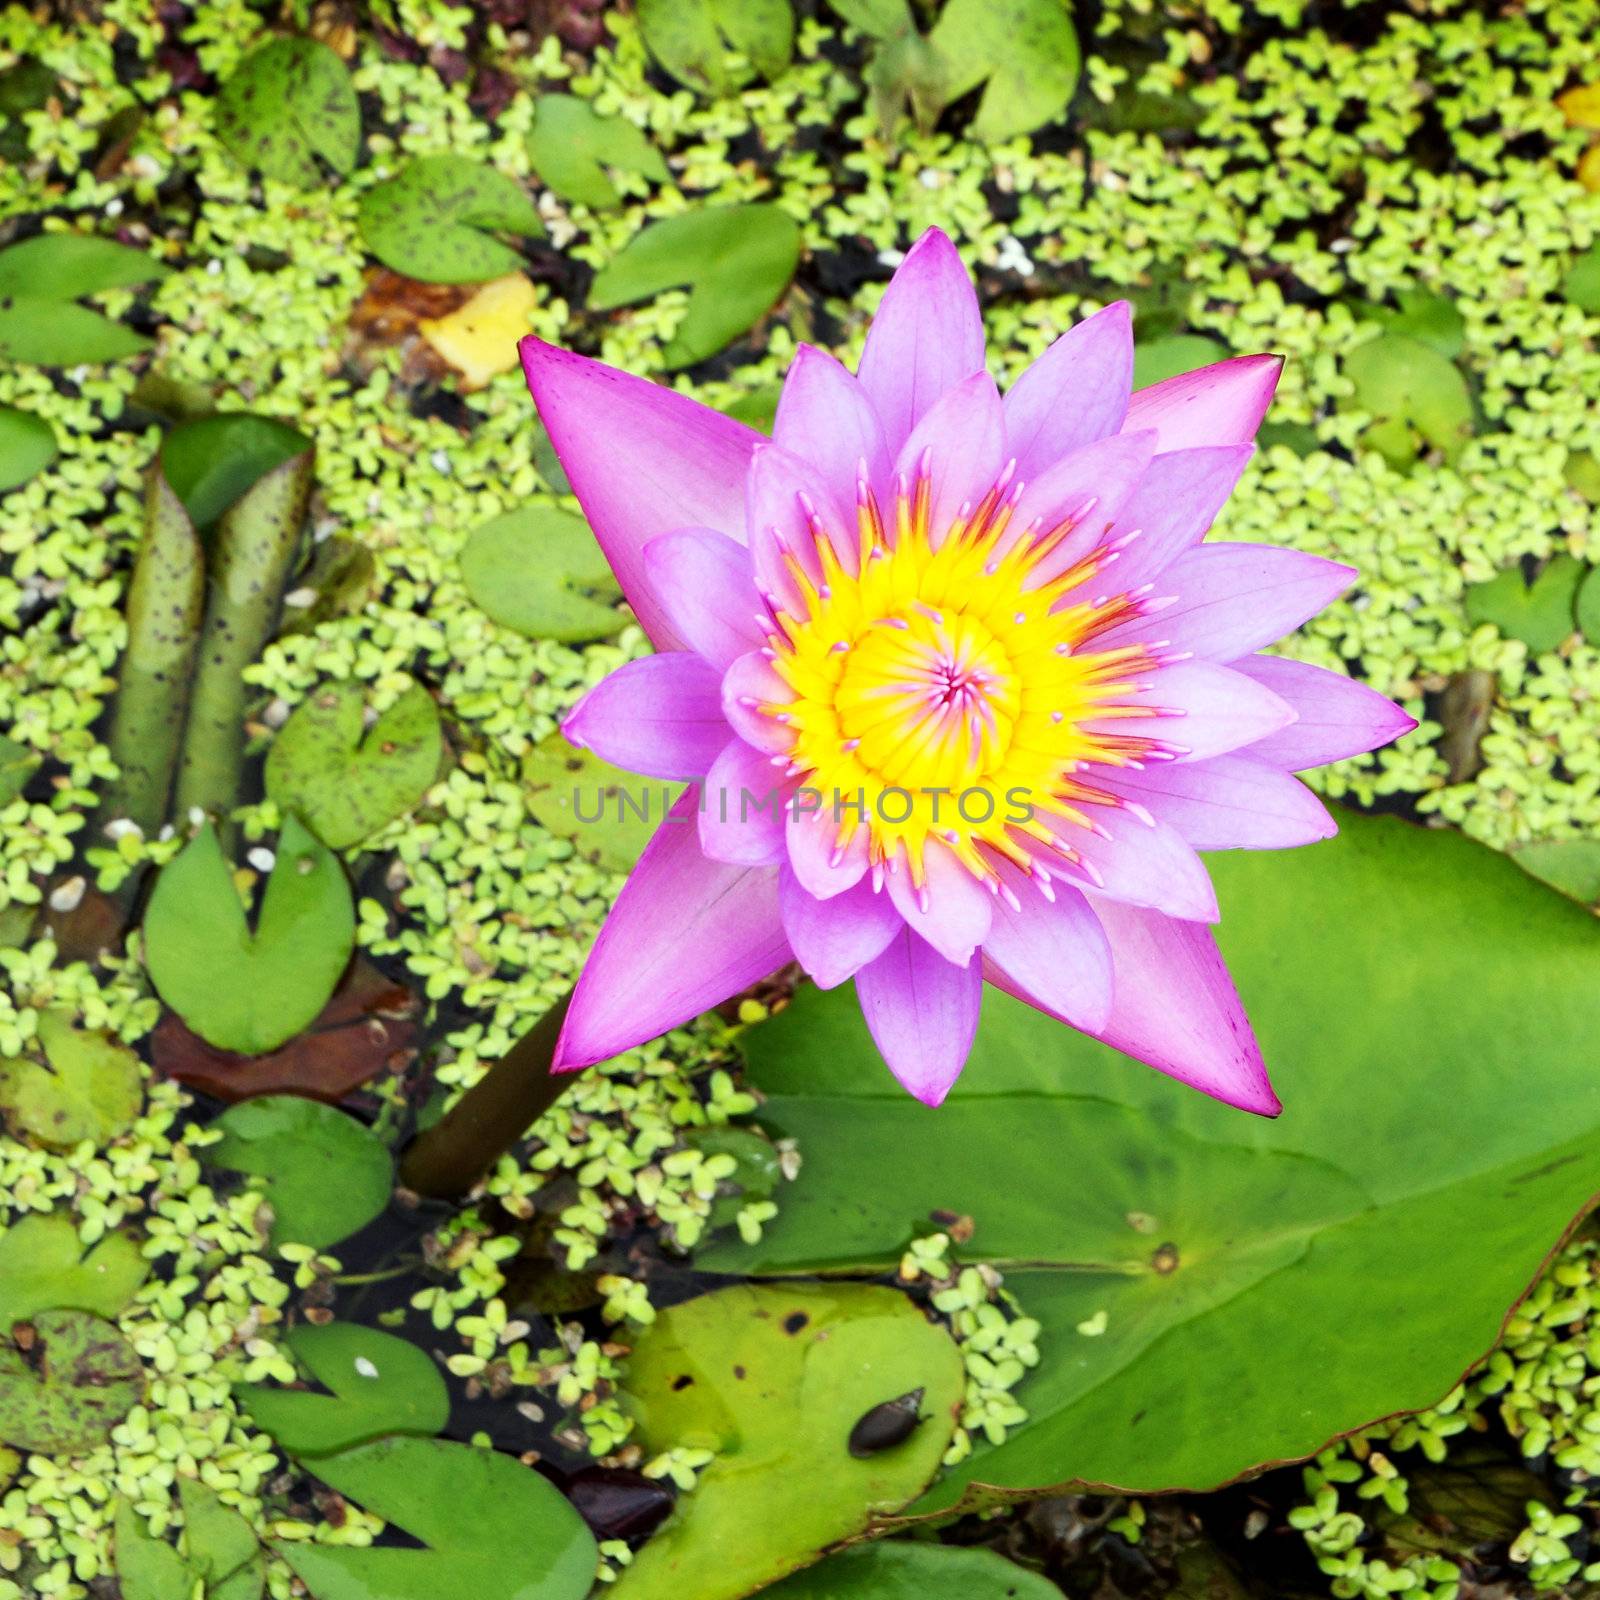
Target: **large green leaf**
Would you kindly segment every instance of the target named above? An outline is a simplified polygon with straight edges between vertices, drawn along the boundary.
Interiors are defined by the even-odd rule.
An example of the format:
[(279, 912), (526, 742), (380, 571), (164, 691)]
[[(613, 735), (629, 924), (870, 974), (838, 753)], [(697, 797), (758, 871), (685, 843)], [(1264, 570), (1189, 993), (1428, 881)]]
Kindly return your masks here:
[(1338, 1433), (1437, 1401), (1494, 1342), (1505, 1314), (1600, 1184), (1600, 938), (1590, 915), (1489, 850), (1453, 833), (1350, 814), (1336, 840), (1307, 849), (1213, 858), (1223, 910), (1220, 934), (1286, 1109), (1276, 1122), (1247, 1117), (1114, 1053), (990, 990), (972, 1061), (945, 1106), (931, 1112), (899, 1092), (871, 1048), (851, 993), (804, 991), (784, 1014), (748, 1035), (750, 1060), (774, 1128), (799, 1139), (805, 1165), (759, 1245), (713, 1245), (700, 1265), (750, 1273), (884, 1268), (937, 1210), (971, 1216), (975, 1232), (959, 1254), (998, 1266), (1028, 1314), (1043, 1322), (1041, 1367), (1017, 1391), (1031, 1418), (998, 1448), (981, 1448), (920, 1502), (926, 1510), (984, 1497), (979, 1485), (1015, 1490), (1078, 1481), (1136, 1489), (1209, 1488), (1270, 1462), (1305, 1458)]
[(794, 16), (790, 0), (638, 0), (637, 10), (641, 32), (651, 53), (674, 78), (690, 87), (713, 94), (723, 94), (732, 83), (727, 56), (730, 49), (739, 51), (762, 76), (773, 79), (788, 65), (793, 49)]
[[(876, 1517), (895, 1511), (925, 1486), (949, 1444), (963, 1392), (964, 1366), (954, 1341), (906, 1297), (880, 1285), (732, 1286), (670, 1308), (636, 1339), (625, 1382), (627, 1400), (638, 1421), (638, 1440), (648, 1453), (677, 1447), (715, 1451), (688, 1495), (613, 1586), (617, 1600), (735, 1600), (815, 1559), (820, 1552), (863, 1531)], [(869, 1413), (891, 1402), (906, 1425), (886, 1436), (882, 1448), (863, 1451), (855, 1427)]]
[(495, 621), (529, 637), (581, 644), (619, 632), (624, 620), (613, 603), (622, 594), (605, 556), (584, 519), (549, 506), (524, 506), (494, 518), (474, 530), (460, 555), (460, 575), (470, 597)]
[(629, 304), (674, 287), (690, 287), (689, 305), (675, 333), (661, 353), (668, 369), (690, 365), (714, 354), (751, 327), (777, 301), (793, 275), (800, 254), (801, 234), (797, 222), (773, 203), (702, 208), (650, 224), (594, 277), (588, 305), (601, 310)]
[(426, 1549), (356, 1549), (285, 1543), (277, 1549), (318, 1600), (551, 1600), (582, 1600), (592, 1583), (598, 1558), (595, 1542), (574, 1508), (545, 1477), (508, 1456), (461, 1443), (395, 1437), (316, 1460), (314, 1470), (328, 1485), (422, 1541)]
[(179, 1478), (177, 1488), (185, 1515), (180, 1550), (151, 1534), (129, 1500), (119, 1499), (114, 1526), (116, 1568), (123, 1600), (259, 1600), (266, 1582), (264, 1554), (254, 1532), (241, 1514), (224, 1505), (213, 1491), (192, 1479)]
[(169, 269), (143, 252), (94, 235), (54, 232), (41, 234), (0, 251), (0, 358), (43, 365), (63, 365), (116, 360), (149, 347), (151, 340), (93, 310), (73, 303), (80, 297), (110, 289), (131, 287), (166, 275)]
[(284, 38), (271, 41), (247, 55), (216, 96), (217, 135), (242, 166), (305, 189), (322, 181), (319, 160), (340, 174), (350, 173), (357, 160), (361, 124), (359, 103), (347, 69), (331, 47), (310, 38)]
[(57, 453), (55, 431), (47, 420), (21, 408), (0, 404), (0, 494), (28, 481), (52, 461)]
[(310, 441), (291, 427), (272, 418), (244, 412), (225, 412), (181, 422), (169, 433), (162, 446), (161, 464), (167, 480), (197, 529), (209, 527), (262, 476), (310, 448)]
[(602, 210), (620, 204), (620, 195), (606, 168), (634, 172), (660, 183), (670, 180), (664, 157), (641, 129), (621, 116), (601, 116), (589, 101), (565, 94), (545, 94), (537, 100), (534, 125), (528, 139), (531, 160), (546, 185), (564, 199)]
[(1546, 565), (1531, 585), (1525, 582), (1520, 566), (1508, 567), (1489, 580), (1469, 586), (1463, 595), (1467, 617), (1474, 625), (1489, 623), (1506, 636), (1520, 641), (1537, 654), (1554, 650), (1576, 630), (1575, 600), (1591, 569), (1575, 556), (1559, 554)]
[(0, 1234), (0, 1334), (17, 1322), (30, 1320), (41, 1310), (56, 1308), (77, 1309), (112, 1319), (125, 1307), (143, 1283), (149, 1269), (137, 1242), (125, 1233), (109, 1233), (86, 1252), (72, 1218), (64, 1213), (28, 1214)]
[(761, 1600), (1061, 1600), (1061, 1591), (1045, 1577), (1016, 1565), (989, 1550), (893, 1539), (850, 1548), (763, 1591)]

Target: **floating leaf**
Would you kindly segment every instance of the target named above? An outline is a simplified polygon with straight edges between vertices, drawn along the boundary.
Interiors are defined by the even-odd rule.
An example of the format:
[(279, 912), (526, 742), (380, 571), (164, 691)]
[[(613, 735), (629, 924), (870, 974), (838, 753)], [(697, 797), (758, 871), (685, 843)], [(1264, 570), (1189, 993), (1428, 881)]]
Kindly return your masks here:
[(565, 94), (545, 94), (536, 103), (534, 124), (528, 138), (530, 158), (544, 183), (563, 199), (600, 210), (618, 206), (621, 197), (606, 168), (635, 173), (656, 182), (668, 182), (670, 177), (663, 155), (640, 128), (622, 117), (599, 115), (589, 101)]
[(292, 428), (269, 417), (237, 412), (216, 414), (180, 423), (168, 434), (162, 446), (161, 464), (168, 482), (197, 528), (208, 528), (261, 477), (310, 448), (310, 441)]
[(69, 1150), (86, 1140), (102, 1147), (127, 1129), (137, 1116), (143, 1100), (143, 1076), (137, 1055), (111, 1036), (75, 1028), (68, 1013), (46, 1010), (39, 1014), (37, 1049), (19, 1057), (0, 1059), (0, 1110), (13, 1137), (30, 1139), (48, 1149)]
[(1445, 358), (1452, 361), (1462, 353), (1465, 340), (1465, 323), (1460, 312), (1451, 300), (1424, 290), (1400, 290), (1396, 295), (1397, 307), (1364, 303), (1359, 309), (1363, 316), (1389, 333), (1408, 336), (1427, 344)]
[(259, 1600), (266, 1584), (265, 1556), (251, 1526), (238, 1512), (226, 1507), (212, 1490), (191, 1479), (179, 1477), (178, 1492), (185, 1516), (179, 1548), (151, 1534), (127, 1497), (119, 1498), (114, 1525), (116, 1565), (122, 1600), (188, 1600), (197, 1595), (206, 1600)]
[(486, 386), (493, 377), (518, 365), (517, 340), (528, 332), (538, 298), (531, 280), (518, 271), (483, 285), (463, 305), (439, 318), (419, 320), (418, 331), (435, 353), (461, 375), (463, 392)]
[(731, 49), (743, 54), (764, 78), (773, 79), (788, 66), (793, 50), (794, 19), (790, 0), (638, 0), (637, 9), (640, 31), (653, 57), (678, 81), (703, 92), (721, 95), (737, 80), (731, 77), (726, 57)]
[(1466, 669), (1452, 675), (1440, 695), (1437, 707), (1437, 718), (1443, 728), (1438, 748), (1446, 763), (1448, 783), (1467, 782), (1483, 769), (1482, 742), (1490, 726), (1498, 685), (1496, 674), (1483, 669)]
[(928, 38), (942, 66), (937, 86), (941, 103), (946, 106), (984, 83), (985, 89), (969, 130), (972, 138), (983, 141), (1005, 140), (1033, 130), (1061, 116), (1075, 90), (1081, 70), (1081, 53), (1067, 0), (948, 0)]
[(199, 1577), (173, 1546), (151, 1534), (130, 1501), (124, 1496), (119, 1498), (113, 1524), (116, 1573), (121, 1600), (170, 1600), (180, 1595), (186, 1600), (193, 1594)]
[(321, 1011), (349, 960), (354, 944), (354, 912), (349, 885), (337, 859), (292, 816), (283, 826), (255, 930), (251, 930), (213, 828), (208, 823), (160, 873), (144, 919), (144, 956), (157, 992), (195, 1031), (217, 1047), (254, 1055), (274, 1049), (306, 1027)]
[(1061, 1600), (1061, 1591), (1045, 1577), (1025, 1569), (988, 1550), (957, 1547), (930, 1542), (882, 1541), (846, 1549), (762, 1592), (763, 1600)]
[(29, 747), (0, 735), (0, 808), (8, 805), (22, 793), (42, 759), (38, 752)]
[(1211, 1488), (1268, 1463), (1306, 1458), (1337, 1434), (1434, 1403), (1494, 1344), (1505, 1316), (1566, 1228), (1600, 1188), (1600, 1082), (1592, 1071), (1600, 960), (1593, 918), (1490, 850), (1451, 832), (1345, 813), (1337, 839), (1300, 851), (1211, 857), (1223, 909), (1219, 934), (1286, 1109), (1276, 1122), (1246, 1117), (991, 991), (969, 1067), (936, 1113), (905, 1098), (875, 1057), (851, 993), (803, 990), (783, 1014), (745, 1035), (766, 1121), (806, 1150), (806, 1163), (758, 1245), (717, 1241), (696, 1262), (713, 1271), (887, 1270), (936, 1209), (971, 1216), (975, 1229), (960, 1258), (999, 1265), (1051, 1355), (1016, 1391), (1030, 1418), (995, 1449), (982, 1445), (917, 1504), (921, 1512), (1072, 1479), (1134, 1491)]
[(667, 369), (687, 366), (713, 355), (754, 325), (776, 302), (793, 276), (800, 255), (801, 233), (795, 220), (773, 203), (705, 207), (649, 224), (595, 276), (588, 300), (592, 309), (611, 309), (650, 297), (668, 288), (689, 287), (689, 304), (677, 329), (661, 353)]
[(846, 22), (880, 41), (866, 65), (864, 76), (882, 133), (888, 138), (910, 100), (925, 131), (930, 131), (944, 105), (942, 89), (946, 69), (937, 51), (919, 31), (908, 0), (831, 0), (832, 7)]
[(1594, 910), (1600, 910), (1600, 840), (1582, 838), (1533, 842), (1516, 847), (1510, 852), (1513, 859), (1529, 874)]
[(0, 405), (0, 493), (4, 493), (27, 482), (52, 461), (58, 452), (55, 434), (49, 421), (19, 407)]
[(204, 1151), (207, 1164), (265, 1180), (264, 1191), (275, 1216), (270, 1234), (273, 1247), (295, 1242), (320, 1250), (355, 1233), (380, 1212), (389, 1201), (393, 1166), (387, 1148), (369, 1129), (349, 1115), (319, 1102), (290, 1095), (274, 1095), (243, 1102), (224, 1111), (213, 1124), (225, 1137)]
[(1575, 625), (1589, 644), (1600, 646), (1600, 583), (1595, 576), (1599, 569), (1590, 567), (1581, 577), (1573, 608)]
[(283, 38), (269, 42), (246, 56), (216, 96), (217, 135), (242, 166), (303, 189), (323, 181), (319, 160), (341, 175), (354, 169), (359, 149), (361, 123), (359, 103), (347, 69), (333, 49), (310, 38)]
[(63, 1457), (80, 1455), (101, 1444), (144, 1394), (144, 1372), (137, 1353), (110, 1321), (77, 1309), (49, 1309), (14, 1327), (0, 1343), (0, 1438), (22, 1450)]
[(1568, 301), (1589, 314), (1600, 314), (1600, 245), (1595, 245), (1575, 260), (1564, 279), (1563, 292)]
[(1575, 631), (1574, 604), (1580, 583), (1591, 570), (1574, 556), (1560, 555), (1549, 561), (1532, 584), (1525, 583), (1520, 566), (1507, 568), (1488, 581), (1469, 586), (1463, 595), (1467, 616), (1474, 626), (1489, 623), (1506, 636), (1520, 641), (1536, 654), (1554, 650)]
[(1434, 347), (1408, 334), (1386, 333), (1352, 350), (1344, 360), (1345, 375), (1354, 387), (1353, 405), (1373, 418), (1362, 439), (1399, 470), (1410, 466), (1422, 450), (1436, 450), (1447, 464), (1453, 462), (1473, 428), (1473, 404), (1461, 371)]
[(594, 1540), (576, 1512), (549, 1480), (510, 1457), (461, 1443), (395, 1437), (317, 1460), (314, 1472), (332, 1488), (424, 1543), (427, 1549), (358, 1549), (295, 1543), (280, 1543), (277, 1551), (319, 1600), (508, 1600), (582, 1600), (593, 1582), (598, 1556)]
[(1133, 387), (1139, 389), (1225, 359), (1230, 352), (1219, 341), (1202, 335), (1180, 334), (1157, 338), (1136, 345), (1134, 358)]
[(130, 1302), (147, 1276), (148, 1266), (136, 1241), (125, 1233), (108, 1233), (86, 1252), (74, 1223), (65, 1213), (28, 1214), (0, 1234), (0, 1333), (46, 1309), (75, 1309), (112, 1319)]
[(0, 358), (42, 365), (66, 365), (117, 360), (149, 347), (151, 340), (93, 310), (73, 303), (80, 297), (116, 288), (129, 287), (165, 276), (169, 269), (143, 252), (97, 236), (58, 232), (41, 234), (0, 251)]
[[(716, 1451), (688, 1495), (612, 1586), (618, 1600), (736, 1600), (789, 1573), (903, 1505), (927, 1485), (951, 1439), (965, 1384), (962, 1359), (951, 1338), (904, 1295), (879, 1285), (732, 1286), (671, 1307), (636, 1338), (623, 1389), (646, 1455), (684, 1445)], [(868, 1454), (851, 1453), (851, 1436), (864, 1416), (885, 1402), (903, 1400), (915, 1423), (892, 1444)]]
[(273, 742), (265, 766), (266, 791), (284, 812), (299, 815), (328, 847), (341, 850), (356, 845), (413, 808), (437, 778), (443, 751), (438, 711), (430, 693), (415, 682), (363, 733), (364, 689), (358, 682), (324, 685), (299, 706)]
[(336, 1323), (295, 1328), (284, 1339), (291, 1353), (331, 1394), (246, 1383), (234, 1385), (234, 1397), (284, 1450), (297, 1457), (328, 1454), (390, 1434), (434, 1435), (443, 1429), (449, 1418), (450, 1398), (436, 1363), (426, 1351), (392, 1334), (354, 1324)]
[(499, 232), (536, 237), (545, 231), (532, 201), (519, 183), (468, 157), (448, 154), (414, 158), (399, 174), (367, 191), (360, 204), (357, 224), (372, 253), (393, 270), (428, 283), (479, 283), (520, 270), (522, 260), (518, 253), (492, 235)]
[(582, 856), (614, 872), (631, 869), (676, 797), (676, 786), (624, 771), (571, 744), (558, 732), (538, 743), (524, 759), (522, 776), (531, 816), (552, 835), (572, 841)]
[(461, 577), (471, 599), (496, 622), (528, 637), (580, 644), (617, 633), (624, 621), (613, 603), (622, 595), (609, 564), (584, 519), (573, 514), (546, 506), (524, 506), (495, 518), (476, 529), (461, 551)]

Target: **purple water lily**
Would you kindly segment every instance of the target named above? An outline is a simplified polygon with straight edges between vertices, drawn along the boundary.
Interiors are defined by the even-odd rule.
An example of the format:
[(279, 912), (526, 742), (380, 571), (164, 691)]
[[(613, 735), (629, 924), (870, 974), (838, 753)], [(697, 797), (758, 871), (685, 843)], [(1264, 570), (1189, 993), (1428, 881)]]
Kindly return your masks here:
[(626, 769), (688, 784), (625, 884), (576, 989), (555, 1059), (558, 1070), (592, 1065), (680, 1024), (795, 959), (824, 988), (853, 977), (867, 1025), (891, 1071), (919, 1100), (939, 1104), (968, 1058), (985, 981), (1227, 1103), (1269, 1115), (1280, 1107), (1210, 929), (1219, 911), (1199, 850), (1290, 847), (1332, 836), (1335, 822), (1293, 772), (1377, 748), (1415, 725), (1384, 697), (1332, 671), (1256, 654), (1343, 593), (1354, 569), (1285, 548), (1202, 541), (1246, 464), (1281, 366), (1275, 356), (1240, 357), (1133, 393), (1130, 309), (1114, 304), (1061, 336), (1002, 397), (986, 371), (983, 325), (972, 286), (950, 240), (933, 229), (910, 252), (886, 291), (855, 376), (826, 352), (802, 346), (785, 380), (771, 441), (686, 397), (529, 338), (521, 346), (529, 383), (559, 458), (657, 655), (625, 665), (589, 693), (565, 724), (568, 738)]

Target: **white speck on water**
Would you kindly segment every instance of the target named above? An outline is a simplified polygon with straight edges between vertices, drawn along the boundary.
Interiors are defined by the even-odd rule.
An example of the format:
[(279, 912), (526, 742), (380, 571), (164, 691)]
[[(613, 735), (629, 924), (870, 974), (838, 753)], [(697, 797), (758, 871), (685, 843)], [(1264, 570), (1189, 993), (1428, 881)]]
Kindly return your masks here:
[(258, 846), (250, 850), (247, 855), (247, 862), (258, 871), (265, 873), (270, 872), (275, 864), (275, 853), (266, 847)]

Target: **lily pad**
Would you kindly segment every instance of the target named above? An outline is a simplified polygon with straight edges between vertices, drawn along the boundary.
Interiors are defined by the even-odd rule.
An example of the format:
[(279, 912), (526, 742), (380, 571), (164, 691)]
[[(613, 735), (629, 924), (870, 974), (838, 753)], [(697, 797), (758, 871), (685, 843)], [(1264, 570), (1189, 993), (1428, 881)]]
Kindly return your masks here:
[(364, 692), (360, 683), (348, 682), (322, 686), (298, 707), (272, 744), (265, 766), (266, 790), (284, 812), (297, 814), (329, 848), (342, 850), (357, 844), (413, 809), (438, 776), (443, 750), (439, 716), (432, 695), (415, 682), (363, 733)]
[(945, 106), (984, 84), (983, 94), (969, 129), (971, 138), (985, 142), (1009, 139), (1031, 131), (1062, 115), (1071, 99), (1081, 71), (1081, 51), (1067, 0), (948, 0), (928, 38), (940, 64), (937, 93)]
[(185, 1519), (178, 1548), (151, 1534), (129, 1500), (119, 1499), (114, 1525), (116, 1565), (122, 1600), (189, 1600), (259, 1600), (266, 1583), (265, 1555), (251, 1526), (240, 1513), (224, 1505), (214, 1491), (191, 1479), (179, 1478), (178, 1492)]
[(1343, 371), (1353, 386), (1353, 405), (1373, 418), (1362, 436), (1365, 443), (1398, 470), (1405, 470), (1425, 451), (1436, 451), (1447, 465), (1453, 462), (1473, 429), (1473, 403), (1460, 369), (1434, 346), (1408, 334), (1385, 333), (1348, 353)]
[(0, 735), (0, 807), (10, 804), (24, 789), (41, 762), (40, 754), (31, 748)]
[(471, 599), (496, 622), (528, 637), (580, 644), (618, 633), (624, 621), (614, 604), (622, 593), (591, 530), (582, 518), (547, 506), (526, 506), (497, 517), (473, 531), (460, 555), (461, 578)]
[(102, 1147), (130, 1127), (142, 1106), (143, 1076), (136, 1054), (111, 1036), (75, 1028), (67, 1014), (47, 1010), (39, 1015), (37, 1050), (25, 1056), (0, 1060), (0, 1111), (13, 1137), (28, 1138), (49, 1149), (68, 1150), (85, 1141)]
[(33, 413), (14, 406), (0, 406), (0, 493), (4, 493), (27, 482), (52, 461), (58, 453), (55, 432), (49, 422)]
[(213, 828), (208, 823), (158, 877), (143, 923), (145, 958), (157, 991), (194, 1031), (217, 1047), (251, 1055), (271, 1051), (311, 1023), (334, 991), (354, 946), (354, 912), (349, 885), (336, 858), (292, 816), (280, 834), (256, 929), (251, 930)]
[(1219, 341), (1202, 335), (1175, 334), (1142, 342), (1136, 346), (1134, 358), (1133, 386), (1137, 390), (1225, 359), (1230, 352)]
[(1568, 301), (1591, 314), (1600, 314), (1600, 244), (1592, 247), (1574, 261), (1564, 280), (1563, 291)]
[(974, 1218), (961, 1259), (999, 1266), (1050, 1355), (1016, 1392), (1030, 1419), (997, 1447), (982, 1445), (914, 1508), (929, 1512), (1075, 1481), (1142, 1492), (1213, 1488), (1269, 1463), (1304, 1459), (1340, 1433), (1437, 1402), (1495, 1342), (1504, 1318), (1569, 1225), (1600, 1189), (1600, 1085), (1592, 1066), (1600, 1004), (1600, 945), (1589, 913), (1531, 880), (1506, 858), (1454, 833), (1348, 813), (1335, 840), (1297, 851), (1211, 857), (1223, 912), (1219, 935), (1286, 1109), (1277, 1121), (1248, 1118), (991, 991), (970, 1063), (944, 1107), (932, 1112), (908, 1100), (881, 1068), (849, 992), (803, 990), (787, 1010), (745, 1036), (767, 1122), (806, 1149), (806, 1163), (758, 1245), (717, 1241), (696, 1258), (708, 1270), (764, 1273), (887, 1269), (936, 1209)]
[(627, 871), (633, 866), (676, 798), (676, 787), (626, 771), (572, 745), (558, 732), (537, 744), (524, 758), (522, 773), (530, 815), (553, 836), (571, 840), (582, 856), (611, 871)]
[(669, 182), (670, 175), (661, 152), (641, 129), (623, 117), (599, 115), (589, 101), (571, 95), (547, 94), (537, 99), (534, 124), (528, 138), (530, 158), (544, 183), (563, 199), (598, 209), (610, 209), (620, 204), (620, 195), (607, 169), (631, 172), (657, 182)]
[(518, 182), (466, 156), (446, 154), (414, 158), (397, 176), (373, 187), (362, 198), (357, 222), (368, 247), (388, 268), (428, 283), (479, 283), (520, 270), (523, 258), (493, 235), (539, 236), (545, 231), (530, 197)]
[(425, 1549), (358, 1549), (283, 1542), (276, 1549), (318, 1600), (541, 1600), (583, 1600), (594, 1579), (598, 1554), (593, 1537), (565, 1497), (545, 1477), (508, 1456), (462, 1443), (395, 1437), (319, 1459), (313, 1469), (330, 1487), (424, 1543)]
[(162, 445), (161, 462), (168, 483), (179, 498), (196, 528), (208, 528), (262, 476), (310, 448), (311, 442), (294, 429), (271, 418), (236, 411), (192, 419), (173, 428)]
[(1530, 875), (1594, 910), (1600, 910), (1600, 839), (1573, 839), (1531, 842), (1512, 849), (1512, 858)]
[(1465, 341), (1465, 321), (1453, 301), (1425, 290), (1413, 289), (1398, 291), (1396, 307), (1367, 304), (1358, 308), (1365, 318), (1379, 325), (1388, 333), (1406, 335), (1427, 344), (1445, 358), (1452, 361), (1462, 353)]
[(334, 1322), (326, 1325), (296, 1327), (284, 1339), (291, 1353), (329, 1393), (245, 1383), (234, 1385), (234, 1397), (284, 1450), (297, 1457), (323, 1455), (391, 1434), (434, 1435), (443, 1429), (449, 1418), (450, 1400), (437, 1364), (426, 1351), (392, 1334), (355, 1324)]
[(41, 365), (71, 365), (120, 359), (148, 348), (152, 340), (76, 302), (83, 296), (115, 288), (131, 287), (166, 275), (169, 269), (144, 252), (95, 235), (56, 232), (41, 234), (0, 251), (0, 358)]
[[(965, 1385), (962, 1357), (949, 1335), (900, 1292), (876, 1285), (737, 1285), (665, 1310), (636, 1340), (624, 1383), (625, 1402), (638, 1420), (637, 1438), (648, 1455), (678, 1446), (716, 1451), (685, 1498), (612, 1586), (618, 1600), (736, 1600), (778, 1579), (904, 1505), (928, 1483), (950, 1441)], [(908, 1433), (870, 1455), (851, 1452), (852, 1433), (865, 1414), (884, 1403), (903, 1399), (918, 1419)]]
[(343, 1112), (319, 1102), (290, 1095), (274, 1095), (243, 1102), (224, 1111), (213, 1123), (225, 1136), (203, 1152), (207, 1164), (262, 1179), (265, 1196), (274, 1213), (269, 1242), (276, 1248), (288, 1242), (321, 1250), (351, 1235), (380, 1213), (388, 1202), (392, 1185), (392, 1161), (388, 1149), (368, 1128)]
[(144, 1394), (144, 1371), (137, 1353), (111, 1322), (79, 1309), (50, 1309), (13, 1328), (9, 1337), (0, 1340), (0, 1439), (23, 1450), (61, 1457), (80, 1455), (102, 1443)]
[(300, 188), (311, 188), (324, 180), (319, 161), (340, 174), (348, 174), (356, 165), (361, 131), (360, 107), (348, 70), (333, 49), (311, 38), (283, 38), (269, 42), (247, 55), (218, 93), (216, 101), (217, 135), (242, 166)]
[(763, 1600), (1061, 1600), (1061, 1590), (1049, 1580), (987, 1550), (904, 1540), (878, 1542), (846, 1549), (762, 1592)]
[(1489, 622), (1507, 637), (1519, 640), (1537, 654), (1554, 650), (1575, 631), (1574, 603), (1580, 586), (1591, 569), (1575, 557), (1563, 554), (1549, 561), (1531, 585), (1525, 582), (1520, 567), (1507, 568), (1490, 580), (1467, 587), (1464, 598), (1468, 618), (1475, 626)]
[(793, 218), (773, 203), (703, 207), (647, 225), (596, 275), (588, 295), (591, 309), (606, 310), (642, 300), (669, 288), (688, 287), (689, 303), (675, 333), (662, 350), (663, 365), (670, 371), (710, 357), (753, 326), (778, 300), (795, 272), (801, 248), (801, 231)]
[(131, 1301), (148, 1274), (148, 1265), (136, 1241), (126, 1233), (110, 1232), (86, 1251), (70, 1216), (60, 1213), (29, 1214), (0, 1233), (0, 1333), (49, 1309), (75, 1309), (112, 1319)]
[(691, 88), (719, 96), (744, 77), (730, 71), (729, 51), (739, 51), (764, 78), (773, 79), (788, 66), (793, 50), (794, 19), (790, 0), (638, 0), (637, 11), (641, 33), (652, 55), (675, 79)]

